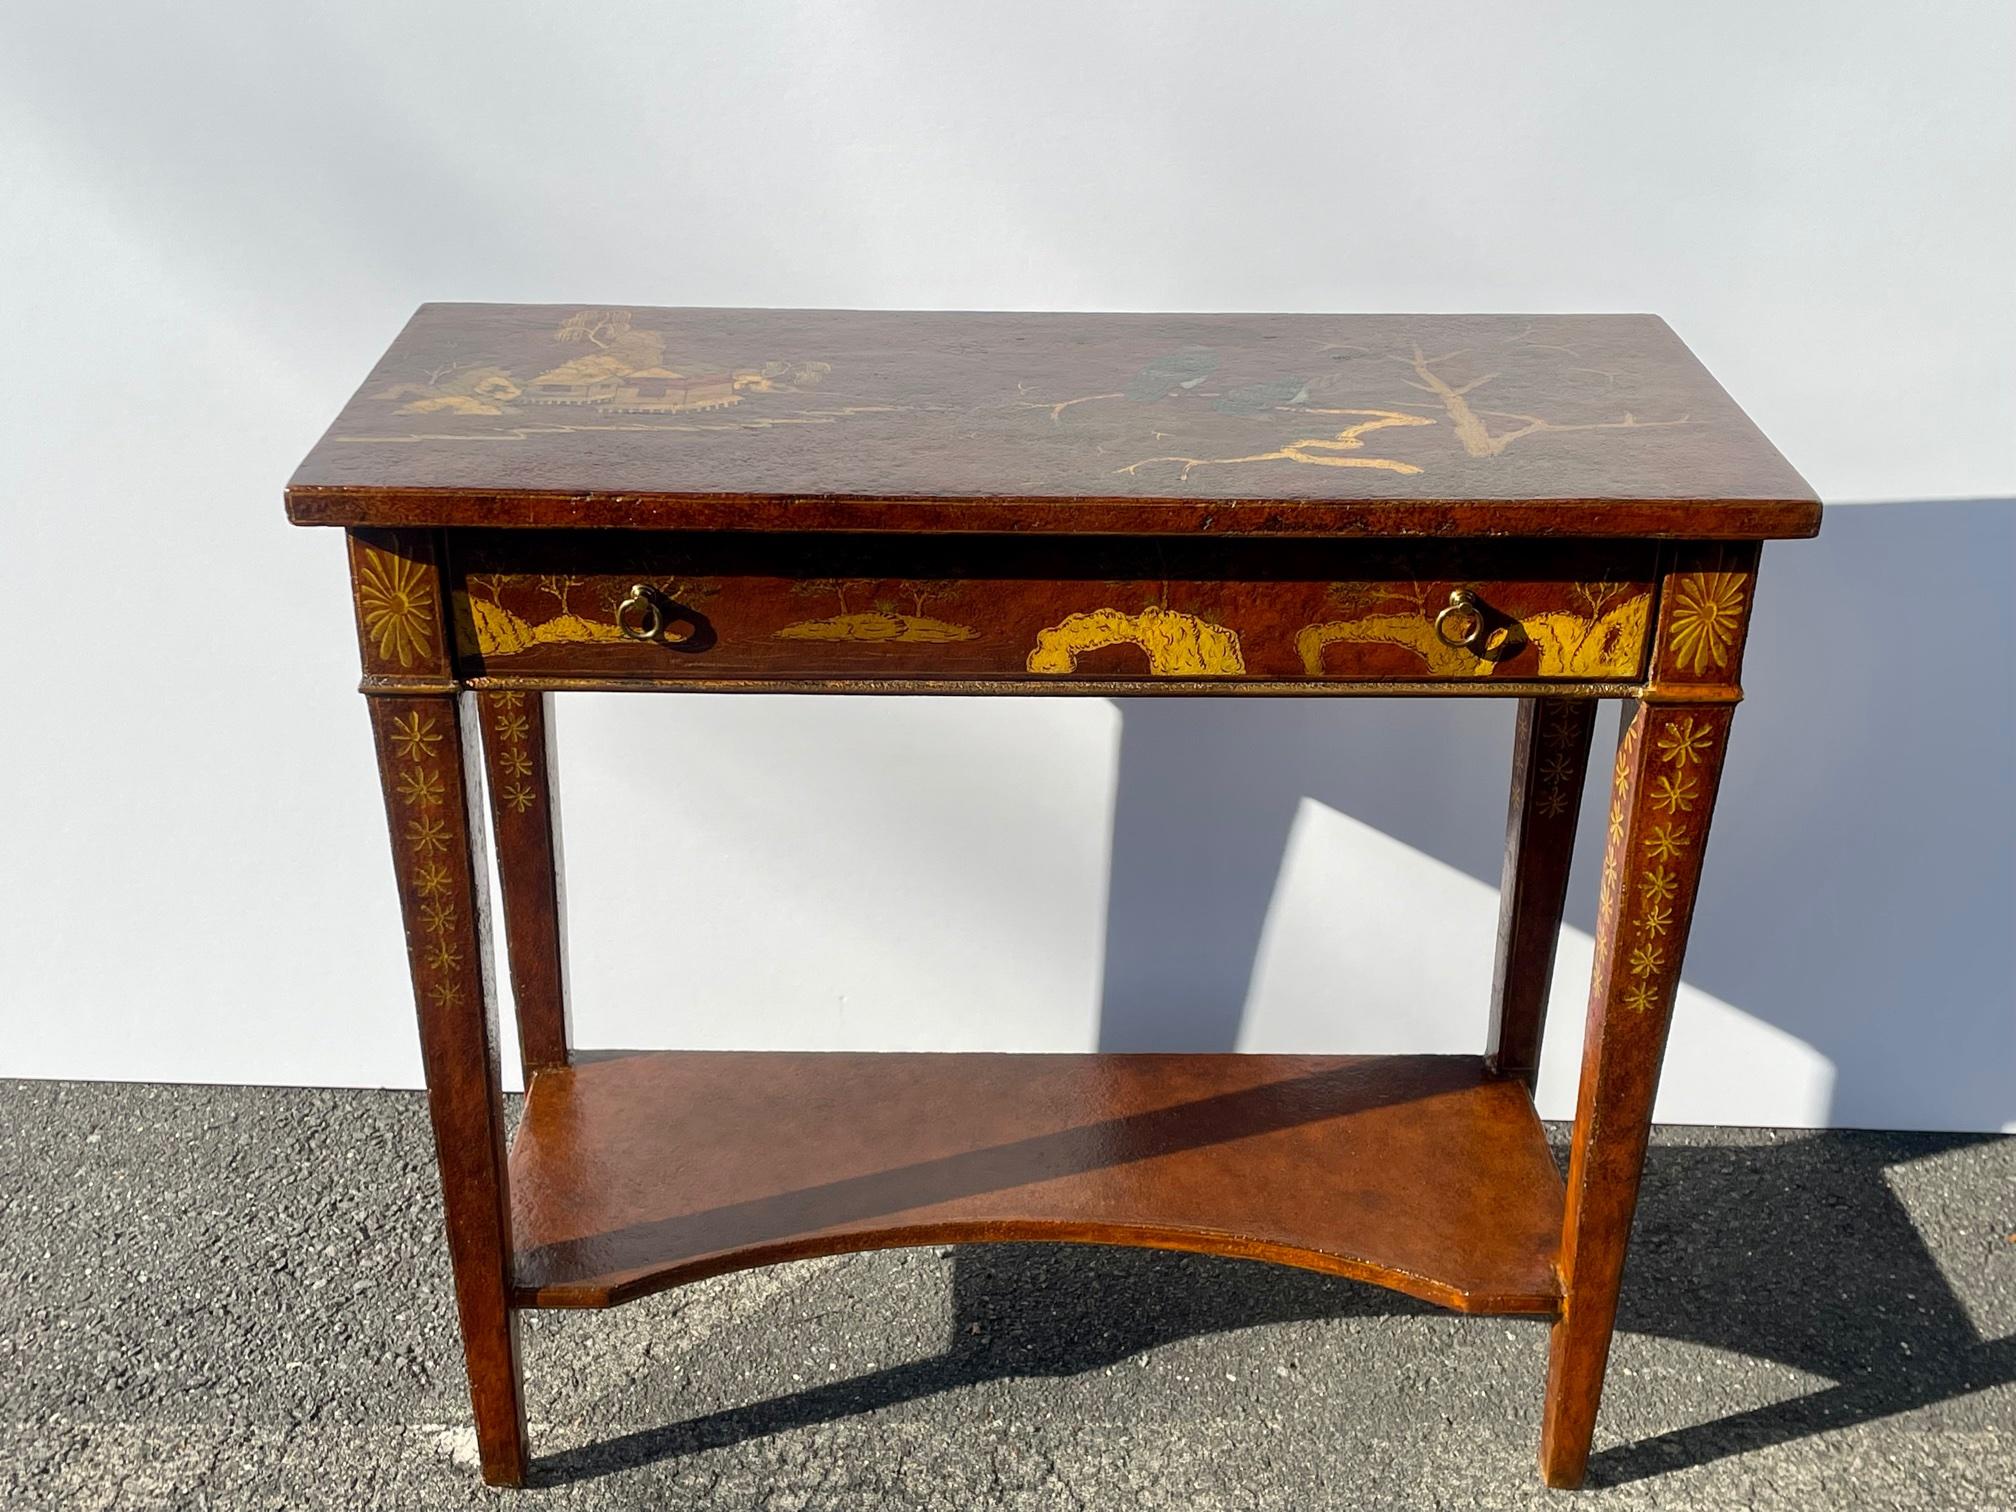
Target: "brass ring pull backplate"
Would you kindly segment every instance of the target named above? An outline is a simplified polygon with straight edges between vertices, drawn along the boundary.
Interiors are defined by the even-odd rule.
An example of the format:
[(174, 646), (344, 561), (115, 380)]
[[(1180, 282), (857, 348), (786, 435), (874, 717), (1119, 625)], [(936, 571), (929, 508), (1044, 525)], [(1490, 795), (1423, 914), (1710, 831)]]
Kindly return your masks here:
[(1456, 589), (1451, 592), (1447, 606), (1438, 614), (1434, 622), (1434, 629), (1438, 637), (1452, 647), (1468, 650), (1482, 657), (1486, 651), (1487, 624), (1481, 601), (1469, 589)]
[(621, 633), (635, 641), (649, 642), (658, 640), (663, 631), (667, 615), (667, 605), (663, 594), (648, 584), (638, 583), (633, 585), (615, 610), (615, 622)]

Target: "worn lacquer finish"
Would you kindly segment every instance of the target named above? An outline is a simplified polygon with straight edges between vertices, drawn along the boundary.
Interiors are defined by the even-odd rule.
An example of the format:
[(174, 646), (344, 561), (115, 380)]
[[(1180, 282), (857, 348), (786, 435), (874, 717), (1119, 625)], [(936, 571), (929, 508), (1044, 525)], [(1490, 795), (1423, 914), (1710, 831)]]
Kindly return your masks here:
[(419, 311), (294, 477), (288, 500), (297, 521), (341, 524), (1023, 531), (1156, 534), (1585, 535), (1705, 539), (1811, 534), (1819, 514), (1811, 492), (1665, 325), (1653, 316), (984, 314), (431, 305)]

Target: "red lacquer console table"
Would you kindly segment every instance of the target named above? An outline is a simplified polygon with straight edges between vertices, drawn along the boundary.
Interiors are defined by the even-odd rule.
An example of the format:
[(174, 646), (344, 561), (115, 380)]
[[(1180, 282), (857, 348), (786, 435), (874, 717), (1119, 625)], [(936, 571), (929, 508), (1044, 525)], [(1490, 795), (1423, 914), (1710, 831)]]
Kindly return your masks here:
[[(1762, 540), (1814, 534), (1820, 509), (1807, 487), (1660, 320), (1639, 316), (980, 315), (441, 305), (419, 311), (298, 471), (286, 494), (294, 522), (342, 527), (404, 919), (484, 1478), (517, 1485), (528, 1466), (514, 1315), (525, 1307), (599, 1307), (731, 1269), (873, 1246), (1030, 1239), (1149, 1245), (1266, 1259), (1376, 1282), (1460, 1311), (1552, 1318), (1541, 1462), (1551, 1485), (1584, 1476), (1661, 1059), (1733, 707)], [(1477, 1056), (1045, 1055), (575, 1052), (567, 1023), (549, 697), (571, 690), (1144, 696), (1457, 696), (1519, 699), (1497, 967), (1486, 1042)], [(1556, 1170), (1530, 1095), (1595, 709), (1621, 700), (1585, 1055), (1567, 1171)], [(481, 880), (486, 789), (528, 1096), (516, 1142), (506, 1143)]]

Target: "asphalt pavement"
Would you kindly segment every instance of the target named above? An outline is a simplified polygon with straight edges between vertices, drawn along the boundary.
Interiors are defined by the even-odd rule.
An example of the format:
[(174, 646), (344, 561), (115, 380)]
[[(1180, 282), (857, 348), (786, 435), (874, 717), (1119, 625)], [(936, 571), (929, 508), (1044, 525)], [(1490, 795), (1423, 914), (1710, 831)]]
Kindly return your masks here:
[(0, 1508), (234, 1509), (375, 1508), (1067, 1509), (1646, 1508), (2016, 1508), (2016, 1138), (1674, 1129), (1655, 1136), (1588, 1491), (1547, 1493), (1534, 1470), (1547, 1329), (1530, 1321), (1459, 1318), (1373, 1288), (1255, 1263), (1076, 1245), (930, 1248), (807, 1262), (722, 1278), (604, 1313), (529, 1315), (524, 1338), (536, 1487), (490, 1493), (477, 1482), (423, 1101), (411, 1093), (0, 1082)]

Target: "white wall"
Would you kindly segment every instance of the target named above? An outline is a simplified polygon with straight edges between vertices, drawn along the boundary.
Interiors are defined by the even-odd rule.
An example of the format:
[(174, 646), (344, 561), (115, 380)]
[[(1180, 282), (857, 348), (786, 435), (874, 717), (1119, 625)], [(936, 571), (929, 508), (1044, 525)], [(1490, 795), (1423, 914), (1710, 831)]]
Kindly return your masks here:
[[(282, 524), (284, 477), (413, 305), (424, 299), (999, 308), (1655, 310), (1667, 316), (1833, 504), (1823, 538), (1769, 550), (1758, 633), (1661, 1113), (1671, 1119), (1991, 1128), (2016, 1119), (2009, 576), (2016, 548), (2006, 505), (1913, 502), (2016, 493), (2014, 7), (1982, 4), (1417, 7), (509, 4), (94, 7), (16, 2), (0, 11), (0, 594), (10, 634), (0, 874), (0, 1074), (410, 1085), (418, 1067), (335, 536)], [(589, 1043), (1060, 1047), (1106, 1044), (1470, 1048), (1481, 1032), (1510, 716), (1502, 706), (579, 699), (561, 706), (580, 1026)], [(1544, 1100), (1566, 1109), (1588, 940), (1567, 940)], [(1592, 917), (1586, 856), (1572, 919)]]

